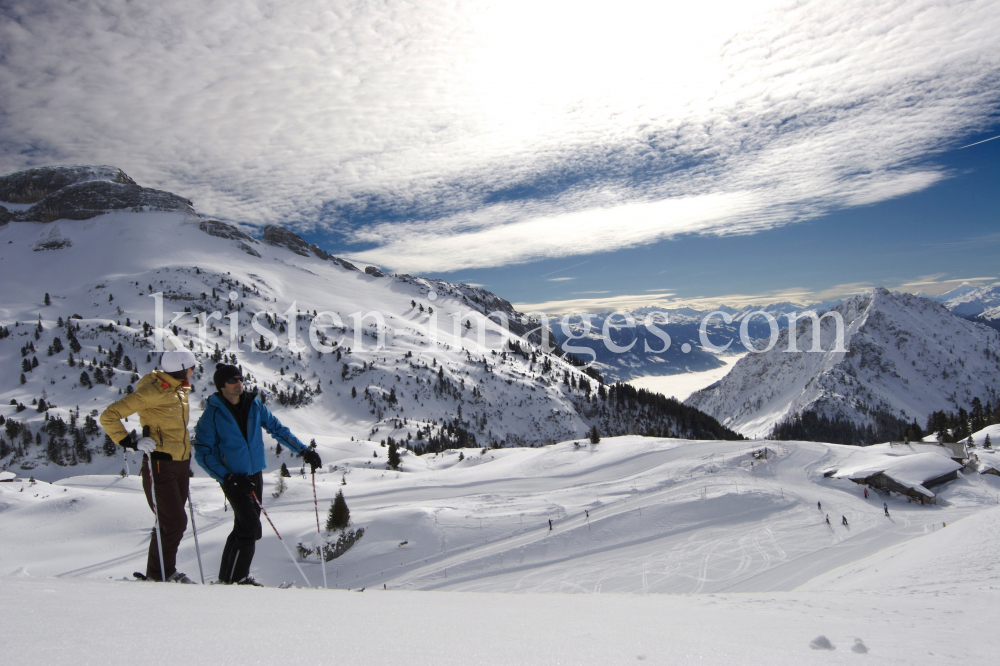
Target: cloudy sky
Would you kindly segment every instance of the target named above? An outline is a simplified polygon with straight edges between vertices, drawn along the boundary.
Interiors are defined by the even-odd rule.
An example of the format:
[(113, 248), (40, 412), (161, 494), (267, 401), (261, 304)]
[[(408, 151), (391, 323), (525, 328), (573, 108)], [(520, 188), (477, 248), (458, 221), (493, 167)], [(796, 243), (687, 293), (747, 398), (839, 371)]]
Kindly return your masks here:
[(256, 229), (280, 223), (337, 254), (397, 271), (480, 284), (525, 307), (604, 309), (670, 302), (813, 300), (851, 293), (875, 285), (929, 292), (1000, 279), (997, 194), (1000, 182), (1000, 92), (1000, 1), (817, 2), (616, 2), (280, 1), (0, 0), (0, 173), (45, 164), (93, 163), (118, 165), (139, 183), (189, 196), (200, 212)]

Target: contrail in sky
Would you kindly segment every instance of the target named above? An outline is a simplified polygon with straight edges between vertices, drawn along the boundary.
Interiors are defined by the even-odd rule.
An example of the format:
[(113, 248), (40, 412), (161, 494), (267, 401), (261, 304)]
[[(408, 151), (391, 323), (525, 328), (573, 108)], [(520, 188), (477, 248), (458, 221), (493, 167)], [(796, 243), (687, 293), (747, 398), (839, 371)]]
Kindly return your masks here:
[(960, 148), (958, 149), (962, 149), (970, 147), (977, 145), (1000, 138), (1000, 135), (984, 140), (967, 145)]
[(589, 260), (582, 262), (569, 267), (568, 267), (539, 276), (541, 277), (546, 277), (550, 275), (574, 268), (580, 266), (589, 262)]

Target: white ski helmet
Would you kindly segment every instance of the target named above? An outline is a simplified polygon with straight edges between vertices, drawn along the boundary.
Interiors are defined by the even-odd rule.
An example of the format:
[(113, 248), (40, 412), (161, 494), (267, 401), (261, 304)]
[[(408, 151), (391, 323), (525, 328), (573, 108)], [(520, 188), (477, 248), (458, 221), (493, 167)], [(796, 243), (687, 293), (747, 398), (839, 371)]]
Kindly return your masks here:
[(185, 349), (177, 349), (164, 352), (161, 359), (161, 369), (167, 373), (177, 372), (186, 369), (195, 367), (197, 362), (193, 353)]

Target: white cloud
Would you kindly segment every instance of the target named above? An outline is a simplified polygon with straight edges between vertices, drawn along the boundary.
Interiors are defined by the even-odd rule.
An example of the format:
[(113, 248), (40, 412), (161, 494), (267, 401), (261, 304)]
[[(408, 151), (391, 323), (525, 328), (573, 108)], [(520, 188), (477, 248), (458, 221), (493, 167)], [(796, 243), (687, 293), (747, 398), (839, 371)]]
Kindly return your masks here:
[(355, 255), (367, 262), (406, 272), (445, 271), (607, 251), (686, 234), (752, 233), (848, 206), (865, 205), (925, 188), (950, 175), (927, 158), (989, 124), (1000, 96), (995, 83), (1000, 64), (995, 35), (1000, 3), (983, 1), (777, 2), (632, 3), (628, 2), (378, 3), (308, 0), (295, 3), (237, 0), (222, 5), (185, 0), (141, 6), (124, 0), (38, 1), (0, 6), (0, 171), (66, 162), (112, 163), (139, 181), (193, 198), (199, 210), (250, 224), (277, 223), (304, 231), (323, 228), (374, 248)]
[(989, 277), (975, 277), (946, 279), (944, 274), (925, 275), (915, 280), (904, 282), (896, 288), (901, 291), (913, 292), (917, 291), (932, 295), (940, 295), (965, 284), (976, 287), (982, 286), (996, 282), (999, 278), (995, 276)]
[[(713, 296), (677, 297), (675, 293), (665, 289), (653, 294), (645, 293), (570, 299), (555, 299), (547, 301), (514, 303), (515, 308), (523, 312), (545, 312), (551, 314), (564, 314), (570, 312), (604, 313), (622, 310), (627, 311), (648, 308), (709, 310), (723, 305), (738, 308), (753, 305), (763, 306), (774, 303), (789, 302), (805, 305), (844, 299), (857, 294), (868, 292), (876, 286), (883, 286), (890, 290), (912, 293), (921, 292), (932, 295), (942, 294), (964, 284), (980, 286), (997, 281), (997, 277), (981, 277), (945, 279), (942, 274), (923, 276), (913, 280), (887, 282), (881, 285), (867, 282), (843, 283), (820, 289), (791, 288), (755, 293), (736, 293)], [(574, 295), (606, 294), (611, 292), (574, 292)]]

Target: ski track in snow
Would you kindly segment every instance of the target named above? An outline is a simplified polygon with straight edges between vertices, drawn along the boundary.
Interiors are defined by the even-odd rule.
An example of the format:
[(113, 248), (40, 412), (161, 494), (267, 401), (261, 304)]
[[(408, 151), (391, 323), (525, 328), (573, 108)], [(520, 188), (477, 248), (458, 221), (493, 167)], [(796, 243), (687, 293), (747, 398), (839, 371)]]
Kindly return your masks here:
[[(531, 591), (694, 593), (787, 591), (833, 569), (933, 531), (942, 522), (953, 522), (996, 500), (995, 484), (982, 478), (954, 481), (954, 506), (918, 507), (890, 499), (892, 518), (885, 518), (877, 495), (866, 501), (854, 482), (822, 478), (822, 470), (845, 461), (857, 448), (813, 443), (696, 442), (623, 437), (577, 447), (571, 442), (538, 449), (513, 449), (474, 454), (459, 464), (452, 451), (438, 456), (454, 463), (443, 468), (382, 476), (378, 470), (358, 470), (345, 487), (338, 472), (316, 474), (322, 520), (335, 492), (344, 489), (355, 525), (365, 527), (366, 535), (349, 553), (327, 565), (332, 587), (521, 592)], [(0, 550), (8, 571), (25, 565), (30, 573), (63, 577), (123, 576), (144, 565), (150, 518), (137, 478), (89, 476), (36, 485), (62, 504), (5, 493), (0, 532), (13, 536)], [(264, 505), (288, 543), (316, 543), (315, 512), (309, 478), (293, 475), (280, 499), (269, 496), (277, 476), (269, 473)], [(211, 578), (232, 522), (216, 483), (195, 478), (192, 489), (205, 568)], [(298, 576), (272, 532), (264, 531), (253, 574), (272, 585)], [(70, 523), (94, 530), (75, 534), (82, 540), (71, 556), (45, 550)], [(189, 573), (198, 570), (190, 525), (178, 553), (179, 568)], [(330, 468), (337, 463), (335, 446), (320, 449)], [(307, 576), (321, 580), (317, 562), (307, 560)], [(766, 444), (771, 458), (767, 462), (749, 456)], [(3, 484), (8, 492), (26, 483)], [(847, 515), (849, 527), (840, 525), (840, 516)]]
[[(287, 658), (284, 636), (296, 642), (296, 661), (354, 664), (464, 664), (765, 663), (771, 666), (856, 662), (857, 640), (881, 663), (991, 663), (1000, 644), (994, 637), (1000, 591), (1000, 511), (995, 478), (969, 474), (940, 489), (941, 505), (923, 507), (890, 497), (891, 519), (883, 515), (880, 495), (865, 501), (857, 484), (822, 474), (864, 456), (900, 454), (887, 446), (867, 449), (807, 442), (708, 442), (621, 437), (579, 447), (570, 441), (543, 448), (490, 451), (458, 462), (456, 450), (429, 457), (421, 468), (398, 474), (358, 469), (343, 487), (340, 473), (328, 471), (355, 453), (352, 444), (320, 445), (328, 467), (316, 477), (322, 514), (338, 490), (345, 490), (354, 525), (366, 528), (365, 536), (344, 555), (326, 565), (331, 591), (273, 588), (300, 575), (265, 522), (252, 573), (272, 590), (121, 582), (143, 566), (152, 519), (136, 477), (85, 476), (32, 485), (22, 479), (0, 485), (0, 630), (9, 653), (31, 656), (20, 663), (164, 663), (178, 659), (192, 665), (226, 663), (275, 663)], [(316, 543), (316, 520), (310, 478), (293, 475), (283, 496), (272, 498), (276, 473), (266, 473), (265, 506), (288, 543)], [(191, 484), (207, 578), (213, 579), (233, 515), (224, 510), (218, 484), (198, 477)], [(150, 623), (187, 638), (170, 651), (149, 650), (133, 630)], [(233, 619), (249, 604), (266, 610), (267, 632), (234, 631)], [(190, 527), (177, 555), (181, 571), (198, 576)], [(79, 610), (95, 603), (129, 617), (110, 623)], [(353, 639), (392, 626), (393, 642)], [(314, 585), (323, 580), (314, 557), (301, 563)], [(300, 638), (321, 635), (335, 627), (343, 635), (334, 643)], [(767, 462), (750, 455), (768, 446)], [(50, 624), (62, 627), (53, 641)]]

